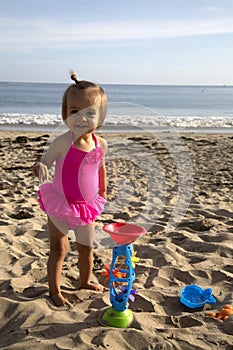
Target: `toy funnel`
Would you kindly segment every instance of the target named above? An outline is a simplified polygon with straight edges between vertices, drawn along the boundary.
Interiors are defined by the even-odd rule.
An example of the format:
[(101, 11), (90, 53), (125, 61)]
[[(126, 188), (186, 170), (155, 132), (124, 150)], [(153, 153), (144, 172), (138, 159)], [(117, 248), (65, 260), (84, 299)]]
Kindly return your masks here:
[(142, 227), (138, 225), (130, 223), (120, 222), (116, 223), (113, 223), (107, 224), (103, 226), (103, 230), (108, 233), (113, 240), (119, 245), (124, 245), (132, 243), (138, 238), (142, 235), (146, 233), (146, 230)]

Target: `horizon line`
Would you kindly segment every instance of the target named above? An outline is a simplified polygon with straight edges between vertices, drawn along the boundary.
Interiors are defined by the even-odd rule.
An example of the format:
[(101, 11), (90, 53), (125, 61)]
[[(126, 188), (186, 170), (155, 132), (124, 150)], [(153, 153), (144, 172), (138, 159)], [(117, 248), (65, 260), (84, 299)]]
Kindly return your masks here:
[[(95, 81), (93, 81), (99, 85), (106, 85), (133, 86), (172, 86), (191, 87), (233, 87), (233, 83), (231, 84), (224, 83), (214, 84), (207, 84), (209, 83), (202, 84), (182, 83), (167, 83), (169, 84), (163, 83), (114, 83), (103, 83), (105, 82), (100, 83)], [(2, 80), (4, 81), (0, 81), (0, 83), (16, 83), (35, 84), (59, 84), (72, 85), (72, 83), (61, 82), (35, 81), (11, 81)]]

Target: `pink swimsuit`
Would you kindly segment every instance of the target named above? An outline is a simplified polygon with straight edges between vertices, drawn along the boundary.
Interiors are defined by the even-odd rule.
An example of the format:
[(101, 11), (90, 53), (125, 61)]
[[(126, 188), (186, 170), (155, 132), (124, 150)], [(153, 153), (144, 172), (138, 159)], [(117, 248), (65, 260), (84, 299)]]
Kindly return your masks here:
[(103, 151), (101, 147), (99, 147), (97, 138), (93, 133), (92, 135), (95, 143), (95, 147), (92, 151), (88, 152), (79, 149), (74, 145), (73, 136), (71, 146), (67, 153), (64, 157), (57, 160), (55, 170), (54, 178), (52, 183), (45, 183), (41, 185), (38, 192), (40, 207), (44, 211), (50, 216), (55, 218), (60, 221), (64, 221), (68, 223), (69, 229), (73, 229), (77, 226), (91, 224), (103, 210), (106, 200), (102, 197), (98, 195), (98, 174), (99, 166), (103, 158)]

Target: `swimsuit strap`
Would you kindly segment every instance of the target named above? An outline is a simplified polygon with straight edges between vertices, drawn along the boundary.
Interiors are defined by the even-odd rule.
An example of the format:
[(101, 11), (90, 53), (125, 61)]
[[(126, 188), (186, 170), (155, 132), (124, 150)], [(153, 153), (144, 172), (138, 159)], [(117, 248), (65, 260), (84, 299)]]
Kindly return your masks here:
[(72, 131), (70, 129), (70, 136), (71, 144), (74, 145), (74, 140)]
[(95, 147), (99, 147), (98, 139), (97, 138), (95, 134), (93, 133), (92, 132), (92, 136), (95, 143)]

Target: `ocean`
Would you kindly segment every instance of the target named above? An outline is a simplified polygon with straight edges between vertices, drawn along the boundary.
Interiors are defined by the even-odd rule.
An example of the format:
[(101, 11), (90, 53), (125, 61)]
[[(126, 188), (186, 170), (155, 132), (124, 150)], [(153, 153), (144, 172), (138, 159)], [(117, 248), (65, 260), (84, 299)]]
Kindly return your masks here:
[[(180, 130), (222, 130), (228, 132), (233, 132), (233, 86), (177, 86), (155, 85), (108, 85), (102, 84), (107, 93), (109, 101), (109, 106), (108, 113), (103, 128), (111, 132), (122, 130), (169, 130), (172, 128), (176, 128)], [(61, 110), (61, 102), (63, 94), (68, 84), (44, 83), (0, 82), (0, 129), (27, 130), (46, 130), (51, 131), (58, 127), (62, 129)]]

